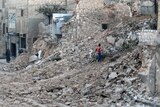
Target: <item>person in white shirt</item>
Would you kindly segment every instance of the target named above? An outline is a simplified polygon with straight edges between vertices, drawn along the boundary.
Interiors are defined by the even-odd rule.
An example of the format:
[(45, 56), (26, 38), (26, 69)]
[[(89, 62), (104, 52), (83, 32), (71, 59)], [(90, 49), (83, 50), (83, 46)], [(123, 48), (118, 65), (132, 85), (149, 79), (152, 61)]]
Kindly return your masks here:
[(42, 57), (42, 51), (43, 50), (39, 49), (38, 54), (38, 59), (40, 60)]

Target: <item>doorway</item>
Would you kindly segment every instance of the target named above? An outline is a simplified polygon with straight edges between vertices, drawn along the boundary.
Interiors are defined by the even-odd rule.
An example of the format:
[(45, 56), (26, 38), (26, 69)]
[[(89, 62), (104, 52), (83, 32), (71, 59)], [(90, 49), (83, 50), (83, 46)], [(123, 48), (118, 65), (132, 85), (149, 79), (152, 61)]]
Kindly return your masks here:
[(12, 57), (16, 57), (16, 44), (15, 43), (11, 43), (11, 55)]

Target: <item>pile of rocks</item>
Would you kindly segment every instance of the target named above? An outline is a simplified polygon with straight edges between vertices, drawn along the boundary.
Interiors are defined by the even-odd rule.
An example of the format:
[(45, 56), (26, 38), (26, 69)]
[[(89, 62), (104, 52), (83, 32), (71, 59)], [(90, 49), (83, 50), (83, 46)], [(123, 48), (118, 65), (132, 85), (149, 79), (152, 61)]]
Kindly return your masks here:
[[(122, 53), (120, 58), (119, 58), (115, 61), (109, 63), (103, 62), (99, 64), (97, 63), (93, 63), (93, 65), (82, 66), (81, 70), (75, 75), (71, 75), (71, 74), (65, 77), (60, 79), (60, 81), (56, 81), (56, 83), (50, 83), (51, 81), (48, 83), (42, 85), (43, 89), (50, 95), (51, 95), (54, 100), (58, 102), (61, 102), (67, 106), (74, 106), (78, 107), (85, 106), (102, 106), (102, 107), (107, 105), (110, 106), (127, 106), (129, 107), (138, 105), (140, 106), (145, 105), (146, 107), (149, 106), (154, 105), (154, 100), (153, 98), (148, 96), (148, 91), (146, 85), (142, 83), (138, 76), (139, 70), (142, 66), (141, 57), (142, 48), (138, 47), (139, 48), (134, 49), (134, 51)], [(78, 71), (78, 69), (73, 67), (74, 71)], [(65, 72), (69, 72), (66, 69)]]
[[(40, 65), (35, 69), (30, 71), (35, 81), (42, 87), (44, 92), (48, 91), (47, 92), (49, 99), (53, 99), (58, 102), (61, 102), (67, 106), (74, 106), (78, 107), (86, 105), (89, 106), (100, 106), (105, 105), (112, 106), (110, 105), (117, 106), (132, 106), (144, 104), (147, 102), (148, 105), (152, 105), (152, 98), (148, 96), (147, 88), (145, 84), (141, 83), (141, 81), (138, 77), (139, 70), (142, 65), (142, 48), (136, 48), (138, 43), (136, 34), (132, 33), (132, 31), (136, 31), (138, 28), (134, 27), (137, 26), (141, 28), (146, 27), (142, 24), (147, 21), (145, 19), (139, 22), (135, 21), (131, 23), (101, 32), (98, 36), (93, 35), (89, 37), (84, 36), (84, 38), (78, 39), (70, 39), (69, 35), (68, 37), (64, 36), (61, 40), (62, 44), (54, 50), (52, 50), (53, 54), (52, 57), (56, 56), (57, 51), (61, 59), (60, 61), (47, 60), (41, 65)], [(94, 50), (96, 44), (100, 43), (105, 44), (104, 51), (110, 52), (115, 59), (111, 62), (107, 59), (100, 63), (94, 62), (90, 63), (90, 52)], [(38, 82), (43, 79), (47, 79), (46, 83), (42, 82)], [(113, 54), (114, 51), (117, 54)], [(150, 20), (147, 20), (148, 21), (150, 24)], [(35, 96), (37, 96), (41, 93), (37, 93), (39, 94)], [(54, 79), (51, 78), (56, 78), (56, 80)], [(125, 45), (127, 45), (127, 49)]]
[[(152, 24), (152, 20), (148, 20), (144, 19), (140, 20), (127, 21), (126, 20), (124, 24), (123, 21), (116, 26), (106, 30), (102, 30), (98, 23), (104, 21), (107, 17), (100, 17), (106, 15), (104, 11), (102, 11), (103, 4), (96, 4), (98, 3), (102, 3), (95, 0), (90, 9), (89, 8), (90, 1), (82, 0), (79, 3), (80, 8), (77, 12), (81, 17), (77, 16), (65, 25), (63, 29), (63, 36), (58, 45), (54, 46), (49, 45), (46, 41), (41, 40), (37, 40), (37, 44), (35, 41), (35, 49), (42, 48), (47, 49), (47, 52), (51, 54), (45, 59), (40, 60), (40, 62), (33, 64), (31, 68), (25, 70), (26, 72), (19, 73), (21, 77), (15, 77), (21, 80), (28, 82), (20, 85), (21, 89), (13, 85), (12, 93), (23, 93), (18, 96), (28, 98), (26, 97), (35, 99), (42, 104), (47, 106), (50, 105), (60, 105), (60, 107), (78, 107), (87, 106), (91, 107), (110, 106), (120, 106), (133, 106), (140, 105), (146, 103), (152, 105), (153, 99), (148, 96), (146, 85), (140, 82), (142, 81), (138, 77), (138, 73), (142, 65), (142, 57), (141, 53), (142, 49), (137, 46), (138, 41), (137, 36), (133, 31), (144, 29), (151, 28)], [(98, 43), (101, 43), (105, 52), (112, 56), (110, 61), (108, 57), (102, 62), (94, 62), (93, 59), (95, 59), (93, 56), (95, 48)], [(28, 63), (21, 64), (21, 61), (27, 61), (20, 57), (19, 57), (14, 65), (14, 69), (18, 70), (25, 67)], [(60, 103), (55, 104), (54, 100), (55, 101)]]
[[(95, 59), (94, 54), (93, 56), (95, 49), (96, 45), (100, 43), (102, 44), (104, 51), (104, 55), (105, 53), (112, 54), (118, 52), (116, 51), (121, 51), (125, 48), (128, 48), (133, 46), (137, 44), (138, 40), (137, 39), (137, 35), (133, 32), (140, 29), (147, 28), (151, 28), (152, 25), (153, 27), (153, 20), (148, 20), (144, 19), (140, 20), (128, 20), (127, 22), (123, 23), (124, 22), (119, 23), (116, 27), (113, 27), (105, 31), (102, 31), (101, 27), (98, 23), (102, 23), (106, 18), (105, 13), (108, 11), (104, 11), (103, 5), (103, 1), (104, 0), (100, 1), (95, 0), (91, 7), (87, 8), (90, 3), (89, 1), (85, 1), (83, 0), (79, 2), (78, 6), (80, 7), (76, 9), (76, 11), (78, 16), (73, 17), (70, 22), (69, 22), (64, 26), (63, 31), (63, 38), (59, 41), (60, 45), (54, 44), (54, 45), (49, 41), (52, 40), (48, 37), (44, 38), (43, 37), (37, 40), (34, 44), (32, 53), (35, 54), (37, 48), (37, 50), (41, 49), (44, 53), (44, 58), (46, 58), (51, 55), (52, 57), (53, 55), (52, 54), (60, 53), (59, 56), (60, 58), (65, 59), (72, 62), (77, 63), (85, 64), (89, 63)], [(98, 19), (100, 15), (102, 15), (102, 19)], [(89, 15), (88, 12), (92, 12)], [(145, 25), (143, 24), (146, 23)]]
[(4, 70), (9, 71), (18, 71), (23, 69), (28, 66), (29, 62), (29, 54), (24, 52), (25, 53), (21, 53), (16, 59), (11, 62), (10, 63), (9, 65), (5, 66)]
[[(7, 88), (4, 92), (7, 93), (11, 93), (12, 97), (15, 96), (16, 98), (27, 99), (37, 99), (32, 101), (39, 103), (33, 103), (32, 105), (36, 104), (50, 107), (54, 106), (67, 107), (80, 107), (84, 106), (95, 107), (103, 107), (107, 106), (112, 107), (116, 106), (123, 107), (121, 106), (134, 107), (138, 107), (143, 106), (147, 107), (160, 104), (153, 98), (148, 96), (148, 92), (146, 85), (142, 83), (138, 76), (139, 71), (142, 65), (142, 57), (141, 55), (142, 51), (142, 47), (136, 47), (132, 50), (126, 50), (125, 52), (121, 53), (119, 58), (114, 61), (109, 62), (108, 58), (102, 62), (94, 62), (84, 65), (76, 63), (71, 62), (66, 59), (63, 59), (59, 61), (48, 61), (41, 65), (36, 68), (32, 68), (26, 72), (22, 72), (18, 75), (21, 77), (14, 77), (16, 81), (18, 80), (25, 81), (25, 83), (18, 84), (14, 83)], [(8, 86), (5, 84), (4, 88)]]

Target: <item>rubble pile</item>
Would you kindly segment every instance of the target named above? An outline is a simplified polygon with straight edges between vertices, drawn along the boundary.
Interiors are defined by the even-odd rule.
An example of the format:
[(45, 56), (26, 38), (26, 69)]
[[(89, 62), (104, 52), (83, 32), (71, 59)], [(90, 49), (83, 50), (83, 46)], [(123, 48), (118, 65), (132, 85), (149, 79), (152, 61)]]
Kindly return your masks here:
[(25, 52), (21, 54), (20, 53), (19, 57), (18, 57), (14, 60), (8, 65), (7, 64), (6, 71), (8, 69), (10, 71), (18, 71), (23, 69), (27, 67), (29, 63), (29, 57), (28, 53)]
[[(70, 77), (65, 78), (60, 81), (62, 82), (60, 82), (62, 86), (65, 85), (58, 91), (53, 91), (51, 92), (55, 95), (59, 94), (55, 100), (59, 102), (62, 102), (70, 106), (76, 106), (78, 107), (83, 106), (84, 103), (88, 104), (88, 106), (95, 106), (98, 104), (104, 104), (120, 106), (132, 106), (136, 104), (135, 100), (136, 101), (140, 96), (140, 99), (145, 98), (145, 94), (147, 96), (146, 92), (146, 88), (145, 85), (140, 83), (140, 81), (137, 76), (136, 76), (139, 71), (138, 71), (141, 66), (141, 61), (139, 55), (141, 53), (140, 49), (136, 49), (132, 52), (128, 52), (127, 55), (123, 56), (115, 61), (107, 64), (105, 63), (101, 64), (103, 65), (97, 65), (100, 71), (94, 70), (97, 68), (95, 67), (91, 67), (93, 68), (88, 67), (84, 67), (77, 75)], [(53, 88), (46, 87), (47, 91), (50, 92), (49, 90), (56, 90), (55, 87), (51, 87)], [(85, 79), (81, 79), (84, 74), (85, 76), (82, 78), (86, 78)], [(93, 71), (87, 71), (87, 69), (91, 70)], [(77, 105), (80, 104), (82, 105)]]
[(134, 16), (139, 16), (141, 14), (140, 10), (141, 12), (140, 4), (141, 6), (141, 2), (142, 1), (139, 0), (135, 1), (132, 5), (132, 12)]
[[(103, 14), (108, 12), (104, 11), (102, 3), (95, 0), (95, 4), (92, 4), (92, 6), (88, 8), (87, 1), (80, 1), (76, 10), (77, 11), (77, 15), (70, 20), (70, 22), (66, 23), (62, 30), (63, 32), (63, 37), (59, 42), (59, 47), (57, 44), (53, 44), (49, 38), (41, 38), (36, 41), (33, 46), (33, 49), (32, 54), (36, 54), (36, 51), (40, 49), (44, 52), (44, 58), (46, 58), (50, 56), (57, 55), (58, 52), (59, 54), (58, 59), (65, 58), (70, 61), (72, 62), (86, 64), (95, 59), (94, 53), (96, 45), (99, 43), (101, 43), (104, 49), (104, 54), (109, 53), (107, 54), (112, 54), (117, 52), (118, 51), (123, 50), (137, 44), (137, 36), (134, 32), (137, 30), (145, 29), (149, 29), (153, 27), (155, 23), (152, 22), (156, 22), (155, 19), (143, 19), (139, 20), (139, 19), (135, 20), (135, 18), (128, 20), (130, 19), (118, 23), (116, 27), (109, 28), (108, 30), (103, 31), (97, 23), (101, 23), (106, 20), (107, 22), (112, 20), (105, 17), (108, 17)], [(111, 9), (109, 10), (113, 10), (115, 9)], [(87, 13), (90, 12), (90, 14)], [(114, 4), (117, 5), (119, 4)], [(122, 7), (124, 6), (119, 6)], [(121, 9), (116, 9), (119, 10)], [(124, 9), (127, 10), (129, 9)], [(100, 19), (97, 18), (102, 18)]]
[[(137, 105), (141, 106), (145, 103), (142, 102), (149, 102), (152, 106), (153, 101), (151, 97), (148, 97), (148, 92), (146, 85), (142, 83), (138, 76), (139, 71), (142, 65), (142, 48), (137, 46), (137, 42), (136, 35), (129, 32), (135, 30), (134, 26), (138, 26), (143, 27), (142, 22), (138, 23), (136, 22), (131, 25), (126, 25), (122, 27), (114, 28), (104, 31), (101, 35), (89, 38), (85, 38), (81, 40), (82, 42), (78, 44), (71, 39), (69, 40), (73, 42), (67, 42), (63, 41), (68, 38), (66, 37), (62, 38), (62, 45), (53, 50), (50, 50), (53, 54), (48, 57), (48, 58), (40, 60), (40, 62), (34, 64), (31, 68), (24, 71), (26, 73), (21, 73), (21, 80), (24, 81), (34, 82), (37, 88), (29, 89), (24, 90), (31, 94), (24, 96), (27, 97), (31, 96), (35, 99), (38, 99), (39, 102), (43, 102), (49, 104), (54, 104), (54, 101), (61, 102), (63, 106), (80, 107), (85, 105), (90, 106), (100, 106), (105, 105), (112, 106), (133, 106)], [(90, 61), (94, 57), (89, 57), (90, 53), (90, 49), (94, 49), (95, 45), (100, 42), (105, 44), (104, 49), (108, 54), (111, 53), (112, 57), (107, 57), (104, 61), (99, 63)], [(60, 57), (61, 59), (57, 61), (54, 57)], [(84, 53), (85, 57), (81, 57)], [(27, 84), (31, 87), (34, 87), (31, 85)], [(14, 94), (15, 90), (12, 90)], [(115, 52), (117, 54), (112, 54)]]
[[(6, 76), (10, 77), (14, 76), (11, 80), (3, 79), (0, 91), (6, 96), (10, 96), (7, 100), (11, 103), (19, 105), (23, 101), (31, 106), (46, 107), (94, 107), (116, 107), (132, 107), (145, 106), (145, 107), (154, 105), (154, 99), (148, 95), (148, 90), (145, 84), (140, 81), (142, 80), (138, 77), (139, 72), (141, 72), (142, 68), (147, 62), (150, 55), (145, 55), (148, 57), (143, 57), (142, 53), (145, 53), (145, 49), (137, 45), (139, 41), (138, 39), (137, 30), (150, 29), (155, 28), (155, 19), (151, 18), (152, 17), (139, 19), (134, 17), (126, 20), (117, 19), (116, 15), (114, 24), (107, 29), (106, 30), (102, 29), (100, 24), (109, 22), (110, 21), (106, 15), (106, 10), (104, 10), (102, 1), (93, 0), (92, 5), (89, 0), (81, 0), (77, 6), (76, 10), (77, 14), (62, 28), (63, 34), (62, 38), (54, 44), (51, 39), (46, 37), (40, 38), (34, 43), (32, 54), (36, 54), (37, 50), (41, 49), (44, 53), (44, 57), (32, 63), (27, 62), (29, 59), (28, 54), (24, 53), (19, 56), (14, 62), (9, 65), (10, 71), (17, 71), (17, 75), (11, 74)], [(95, 53), (95, 48), (100, 42), (103, 49), (103, 54), (106, 55), (105, 59), (100, 62), (96, 62)], [(115, 14), (111, 8), (109, 11), (113, 16)], [(3, 83), (7, 82), (12, 82), (8, 85)], [(129, 15), (129, 11), (123, 13)], [(117, 6), (121, 6), (123, 4), (117, 4)], [(130, 8), (126, 5), (125, 3), (125, 8)], [(159, 102), (155, 102), (158, 106)], [(91, 4), (91, 6), (87, 5)]]
[(50, 50), (53, 50), (58, 46), (56, 42), (55, 44), (52, 39), (50, 38), (52, 37), (44, 37), (46, 36), (39, 38), (34, 42), (32, 50), (32, 54), (35, 54), (39, 51), (37, 50), (42, 50), (43, 54), (44, 55), (41, 57), (46, 58), (53, 53), (50, 52), (52, 51)]
[[(138, 39), (137, 41), (138, 36), (135, 32), (140, 29), (150, 29), (153, 25), (152, 21), (156, 19), (142, 19), (144, 20), (134, 21), (130, 21), (130, 23), (120, 25), (120, 26), (112, 28), (102, 32), (96, 33), (98, 34), (88, 35), (84, 35), (82, 39), (82, 36), (80, 40), (80, 38), (75, 39), (76, 37), (73, 39), (72, 40), (68, 34), (67, 37), (62, 38), (62, 47), (58, 48), (59, 49), (55, 51), (61, 50), (60, 53), (61, 53), (61, 57), (66, 57), (66, 55), (70, 55), (68, 58), (73, 55), (74, 55), (73, 60), (71, 61), (77, 60), (77, 62), (81, 61), (86, 59), (87, 61), (84, 61), (86, 64), (90, 56), (91, 53), (94, 53), (95, 48), (98, 43), (101, 43), (103, 47), (105, 53), (109, 53), (111, 49), (112, 50), (116, 51), (123, 50), (123, 48), (128, 48), (134, 46), (138, 43)], [(68, 39), (68, 41), (73, 41), (71, 42), (64, 42), (64, 39)], [(143, 23), (147, 23), (146, 25)], [(80, 33), (83, 34), (83, 32)], [(77, 56), (77, 57), (75, 56), (76, 54)], [(76, 58), (81, 58), (79, 59)]]
[[(141, 82), (140, 78), (137, 76), (140, 71), (142, 64), (142, 47), (135, 47), (132, 51), (128, 51), (121, 53), (120, 57), (115, 60), (110, 62), (108, 58), (102, 62), (93, 62), (89, 64), (85, 65), (74, 64), (67, 61), (67, 60), (63, 59), (57, 62), (49, 62), (45, 64), (43, 69), (43, 67), (38, 69), (30, 70), (24, 73), (20, 73), (23, 78), (31, 84), (26, 84), (26, 88), (22, 90), (13, 88), (15, 87), (10, 88), (12, 93), (20, 93), (21, 97), (36, 99), (40, 104), (47, 105), (59, 105), (54, 102), (60, 102), (64, 107), (74, 107), (89, 106), (93, 107), (102, 106), (124, 106), (122, 107), (129, 106), (127, 107), (136, 106), (141, 106), (145, 105), (145, 107), (153, 105), (154, 100), (152, 97), (148, 97), (148, 92), (147, 88), (145, 84)], [(27, 78), (25, 76), (32, 78), (32, 80)], [(30, 83), (33, 83), (30, 81), (34, 81), (34, 85)], [(28, 92), (30, 94), (24, 94)], [(23, 81), (22, 78), (20, 80)], [(158, 101), (157, 104), (158, 106)]]

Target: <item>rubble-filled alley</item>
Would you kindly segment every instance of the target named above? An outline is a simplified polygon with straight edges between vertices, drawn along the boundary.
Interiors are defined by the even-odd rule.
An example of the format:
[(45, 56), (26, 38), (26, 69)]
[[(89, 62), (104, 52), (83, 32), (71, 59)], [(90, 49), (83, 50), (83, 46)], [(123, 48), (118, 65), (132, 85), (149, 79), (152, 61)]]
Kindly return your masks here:
[[(30, 52), (24, 51), (15, 59), (9, 63), (1, 65), (0, 70), (0, 107), (160, 107), (160, 99), (158, 95), (160, 90), (158, 81), (159, 73), (159, 39), (157, 27), (158, 19), (156, 13), (152, 15), (152, 12), (145, 12), (145, 6), (150, 9), (154, 1), (147, 0), (142, 3), (141, 0), (92, 0), (92, 4), (90, 0), (78, 0), (74, 3), (77, 3), (72, 18), (65, 22), (61, 29), (62, 33), (62, 38), (51, 37), (46, 34), (39, 34), (38, 39), (34, 42)], [(94, 48), (100, 43), (103, 49), (102, 54), (102, 59), (99, 63), (97, 60), (97, 55)], [(36, 56), (37, 52), (44, 55), (41, 56)]]

